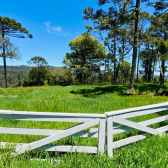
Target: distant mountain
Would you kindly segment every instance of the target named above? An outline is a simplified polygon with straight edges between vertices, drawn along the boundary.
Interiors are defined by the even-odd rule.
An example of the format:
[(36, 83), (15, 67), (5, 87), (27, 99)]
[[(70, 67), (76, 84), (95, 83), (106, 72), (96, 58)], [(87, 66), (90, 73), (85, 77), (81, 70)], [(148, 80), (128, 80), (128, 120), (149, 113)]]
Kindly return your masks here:
[[(17, 79), (18, 74), (20, 74), (22, 79), (24, 78), (24, 76), (28, 75), (28, 71), (32, 68), (32, 66), (20, 65), (18, 66), (7, 66), (7, 73), (8, 85), (11, 86), (16, 86), (18, 83), (18, 77)], [(0, 66), (0, 87), (3, 86), (4, 86), (4, 67), (2, 66)], [(52, 71), (57, 67), (52, 66), (48, 66), (48, 68)]]

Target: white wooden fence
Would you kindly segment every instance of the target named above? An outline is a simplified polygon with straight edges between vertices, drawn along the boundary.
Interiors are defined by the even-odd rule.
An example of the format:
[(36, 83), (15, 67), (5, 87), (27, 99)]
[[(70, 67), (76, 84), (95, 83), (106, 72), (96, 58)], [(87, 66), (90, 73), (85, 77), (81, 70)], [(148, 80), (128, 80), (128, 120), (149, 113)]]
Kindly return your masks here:
[[(17, 143), (15, 152), (12, 154), (21, 154), (28, 150), (43, 150), (48, 151), (69, 152), (73, 152), (96, 153), (100, 152), (102, 155), (106, 149), (109, 157), (113, 157), (113, 150), (115, 149), (132, 143), (146, 138), (146, 132), (155, 135), (164, 135), (163, 131), (164, 132), (168, 131), (168, 126), (166, 126), (155, 129), (146, 126), (168, 120), (168, 115), (163, 116), (148, 120), (142, 121), (137, 123), (127, 119), (130, 118), (150, 114), (168, 110), (168, 102), (158, 104), (145, 106), (115, 111), (106, 112), (105, 114), (92, 114), (70, 113), (60, 113), (38, 112), (15, 111), (5, 110), (0, 110), (0, 119), (16, 120), (39, 121), (65, 122), (73, 122), (80, 123), (64, 130), (48, 129), (42, 129), (20, 128), (12, 128), (0, 127), (0, 134), (12, 134), (35, 135), (42, 135), (46, 136), (46, 137), (37, 141), (25, 144), (21, 143)], [(69, 136), (83, 137), (94, 138), (98, 138), (98, 144), (96, 147), (88, 146), (82, 146), (48, 145), (48, 144)], [(113, 139), (114, 135), (122, 133), (133, 129), (136, 129), (145, 132), (145, 133), (120, 140), (114, 142)], [(7, 142), (0, 142), (0, 145), (4, 147), (6, 146)], [(99, 125), (98, 128), (91, 128), (96, 125)], [(90, 128), (89, 131), (84, 130)]]
[[(35, 150), (33, 149), (40, 150), (50, 151), (69, 152), (78, 152), (95, 153), (99, 152), (104, 153), (105, 135), (106, 116), (103, 114), (91, 114), (63, 113), (59, 113), (37, 112), (15, 111), (4, 110), (0, 110), (0, 119), (20, 120), (35, 121), (43, 121), (66, 122), (75, 122), (80, 123), (64, 130), (47, 129), (13, 128), (0, 127), (0, 133), (3, 134), (12, 134), (35, 135), (44, 135), (48, 137), (41, 139), (37, 141), (26, 144), (22, 144), (20, 143), (16, 144), (15, 143), (16, 147), (15, 153), (20, 154), (24, 153), (27, 150)], [(69, 137), (67, 136), (85, 137), (94, 138), (98, 138), (98, 146), (96, 147), (74, 146), (62, 146), (46, 145), (52, 142), (60, 140), (62, 138)], [(82, 131), (84, 130), (99, 124), (99, 128), (96, 132)], [(4, 146), (8, 143), (4, 142), (0, 142), (0, 146)]]
[[(143, 134), (134, 136), (117, 141), (114, 142), (113, 140), (113, 136), (117, 134), (121, 133), (134, 129), (141, 130), (141, 131), (155, 135), (164, 135), (163, 131), (164, 132), (168, 131), (168, 125), (166, 126), (155, 129), (148, 127), (147, 126), (164, 121), (168, 120), (168, 115), (163, 116), (148, 120), (143, 121), (138, 123), (128, 120), (128, 118), (132, 118), (135, 117), (159, 112), (168, 110), (168, 103), (161, 103), (159, 104), (151, 105), (133, 108), (115, 111), (107, 112), (105, 113), (107, 117), (107, 151), (109, 156), (112, 157), (113, 155), (113, 149), (115, 149), (132, 143), (137, 141), (142, 140), (146, 138), (146, 134)], [(125, 126), (121, 126), (115, 127), (113, 123), (113, 122), (124, 125)]]

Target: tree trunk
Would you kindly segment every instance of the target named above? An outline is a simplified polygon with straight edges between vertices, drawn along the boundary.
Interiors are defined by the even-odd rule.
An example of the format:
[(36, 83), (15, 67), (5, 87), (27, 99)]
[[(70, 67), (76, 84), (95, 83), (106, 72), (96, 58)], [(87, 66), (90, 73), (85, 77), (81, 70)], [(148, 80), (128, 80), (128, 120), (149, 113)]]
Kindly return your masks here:
[(3, 56), (4, 70), (4, 74), (5, 84), (6, 89), (7, 87), (7, 77), (6, 66), (6, 62), (5, 51), (5, 47), (4, 34), (4, 30), (2, 25), (2, 38), (3, 42), (2, 40), (3, 50)]
[(161, 62), (161, 67), (160, 76), (160, 80), (161, 84), (164, 84), (164, 80), (165, 68), (165, 61), (163, 59)]
[(85, 85), (85, 74), (83, 70), (82, 73), (82, 84)]
[(114, 33), (114, 84), (118, 83), (117, 82), (116, 79), (117, 81), (117, 73), (116, 75), (117, 71), (116, 60), (116, 38)]
[(152, 55), (151, 55), (149, 63), (148, 76), (148, 82), (151, 82), (152, 68), (152, 61), (153, 59)]
[(5, 86), (7, 89), (7, 78), (6, 65), (6, 59), (7, 58), (3, 57), (4, 68), (4, 72), (5, 82)]
[[(123, 41), (121, 42), (123, 42), (122, 47), (123, 52), (121, 53), (123, 54), (121, 59), (121, 63), (123, 63), (124, 59), (125, 51), (125, 41), (123, 37)], [(121, 84), (123, 84), (123, 67), (121, 67)]]
[[(138, 80), (139, 72), (139, 62), (140, 50), (141, 47), (140, 42), (140, 38), (139, 40), (139, 44), (138, 48), (139, 46), (138, 56), (137, 69), (137, 83), (139, 79)], [(139, 37), (140, 35), (140, 30), (139, 32)]]
[(139, 30), (138, 32), (139, 27), (140, 13), (140, 0), (136, 0), (136, 9), (135, 14), (136, 12), (135, 16), (136, 14), (135, 20), (135, 24), (134, 39), (133, 54), (132, 63), (132, 67), (130, 81), (130, 89), (134, 89), (135, 79), (134, 80), (135, 76), (136, 69), (137, 55), (138, 42), (138, 38)]
[(159, 90), (164, 82), (164, 78), (161, 78), (161, 76), (164, 76), (162, 67), (161, 63), (161, 59), (159, 55), (159, 54), (158, 52), (158, 57), (160, 70), (160, 83), (158, 87), (157, 88), (155, 93), (157, 94)]
[[(153, 57), (152, 52), (148, 59), (149, 60), (148, 65), (148, 76), (147, 81), (150, 82), (151, 81), (152, 67), (152, 57), (153, 59), (152, 55)], [(150, 45), (148, 43), (148, 51), (150, 51)]]
[[(152, 72), (151, 80), (153, 81), (154, 79), (154, 75), (155, 65), (155, 61), (154, 59)], [(154, 58), (154, 54), (153, 47), (152, 45), (152, 60)]]
[(139, 56), (138, 54), (138, 58), (137, 67), (137, 83), (139, 80), (138, 78), (139, 74)]

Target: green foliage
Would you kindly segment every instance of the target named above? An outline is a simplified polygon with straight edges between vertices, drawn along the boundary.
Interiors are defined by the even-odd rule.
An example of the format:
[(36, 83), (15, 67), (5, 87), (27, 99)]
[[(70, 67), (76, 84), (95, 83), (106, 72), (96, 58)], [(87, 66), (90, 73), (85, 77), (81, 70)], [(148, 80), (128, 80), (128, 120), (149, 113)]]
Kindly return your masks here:
[(47, 84), (51, 83), (52, 79), (51, 74), (49, 71), (44, 65), (47, 65), (48, 64), (45, 59), (39, 56), (34, 56), (36, 57), (30, 58), (32, 59), (27, 62), (30, 64), (34, 64), (38, 67), (34, 67), (30, 69), (29, 74), (29, 82), (25, 81), (24, 84), (24, 86), (35, 86), (44, 85), (46, 80), (47, 80)]
[(63, 67), (57, 67), (59, 68), (55, 68), (52, 73), (53, 80), (53, 84), (56, 85), (68, 85), (73, 84), (75, 79), (74, 80), (73, 71), (67, 68)]
[(39, 86), (46, 84), (50, 84), (52, 83), (52, 79), (51, 72), (45, 67), (40, 65), (38, 69), (37, 67), (32, 67), (29, 71), (28, 76), (28, 80), (25, 79), (23, 82), (23, 86), (37, 86), (41, 85)]
[(27, 37), (31, 38), (33, 37), (31, 33), (30, 35), (28, 32), (29, 31), (25, 29), (27, 28), (22, 27), (21, 23), (16, 22), (16, 20), (15, 19), (11, 19), (7, 17), (1, 17), (0, 15), (0, 29), (1, 35), (4, 31), (4, 37), (5, 35), (14, 37), (23, 38)]
[(44, 58), (39, 56), (36, 56), (32, 58), (28, 61), (28, 64), (34, 64), (39, 67), (41, 65), (47, 65), (48, 64)]
[[(3, 57), (13, 59), (18, 59), (20, 54), (19, 55), (19, 51), (18, 47), (14, 46), (14, 44), (12, 44), (9, 40), (9, 38), (1, 38), (0, 36), (0, 57)], [(5, 50), (5, 54), (4, 56), (3, 50), (3, 46), (4, 45)]]
[(118, 83), (119, 75), (120, 63), (123, 62), (125, 56), (128, 54), (132, 47), (132, 34), (131, 32), (133, 28), (132, 23), (132, 19), (133, 21), (132, 13), (130, 16), (130, 10), (129, 8), (132, 3), (133, 2), (125, 0), (123, 1), (107, 1), (105, 0), (101, 1), (99, 0), (98, 3), (99, 5), (103, 5), (107, 3), (111, 3), (111, 7), (106, 10), (101, 9), (97, 9), (94, 13), (94, 9), (90, 7), (84, 9), (84, 14), (83, 18), (86, 19), (91, 19), (93, 22), (94, 28), (91, 28), (93, 27), (86, 25), (89, 33), (92, 29), (95, 33), (96, 31), (96, 36), (103, 41), (104, 45), (107, 47), (108, 51), (107, 59), (109, 67), (113, 63), (113, 67), (110, 67), (113, 71), (113, 81), (114, 83)]
[(123, 76), (123, 77), (125, 80), (126, 83), (127, 79), (131, 78), (130, 77), (131, 71), (131, 64), (129, 62), (125, 61), (121, 63), (120, 66), (121, 72)]
[(67, 53), (65, 58), (64, 59), (63, 63), (67, 65), (67, 66), (76, 70), (76, 75), (80, 81), (80, 83), (85, 83), (85, 78), (88, 77), (89, 74), (95, 74), (95, 73), (100, 71), (100, 65), (98, 64), (102, 59), (106, 57), (105, 53), (106, 51), (105, 47), (101, 44), (94, 38), (90, 35), (86, 33), (83, 33), (83, 34), (70, 42), (69, 45), (72, 48), (70, 49), (74, 52), (68, 53)]
[(164, 59), (168, 59), (168, 42), (163, 40), (162, 38), (161, 41), (160, 39), (157, 45), (158, 49), (158, 50), (162, 57), (164, 57)]

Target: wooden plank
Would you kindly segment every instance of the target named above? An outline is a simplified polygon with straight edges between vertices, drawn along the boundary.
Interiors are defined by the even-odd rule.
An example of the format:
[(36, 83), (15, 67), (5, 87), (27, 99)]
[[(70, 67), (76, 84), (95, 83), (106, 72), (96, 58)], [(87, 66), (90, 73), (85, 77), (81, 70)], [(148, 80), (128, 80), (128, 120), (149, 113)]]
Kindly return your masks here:
[(116, 122), (124, 125), (125, 125), (129, 127), (134, 128), (138, 130), (139, 130), (155, 135), (161, 135), (161, 136), (164, 134), (152, 128), (146, 127), (142, 125), (140, 125), (136, 123), (122, 118), (114, 116), (113, 118), (115, 123)]
[[(140, 122), (136, 123), (144, 126), (146, 126), (151, 125), (157, 123), (168, 120), (168, 115), (167, 115), (165, 116), (164, 116), (152, 119)], [(120, 126), (122, 127), (114, 128), (113, 134), (116, 134), (125, 132), (133, 129), (133, 128), (125, 126)]]
[(20, 111), (0, 110), (0, 114), (13, 115), (24, 115), (39, 116), (39, 117), (41, 116), (46, 117), (50, 116), (55, 117), (77, 117), (90, 118), (94, 119), (95, 118), (105, 118), (105, 115), (103, 114), (98, 114), (82, 113), (68, 113), (52, 112), (36, 112), (24, 111)]
[(105, 112), (105, 115), (109, 116), (114, 115), (122, 114), (125, 113), (129, 113), (130, 112), (143, 110), (147, 109), (151, 109), (154, 108), (152, 109), (159, 108), (168, 108), (168, 102), (164, 102), (166, 103), (162, 103), (150, 105), (138, 107), (125, 109), (115, 111)]
[[(114, 148), (114, 149), (130, 144), (136, 142), (140, 140), (142, 140), (146, 138), (146, 133), (144, 134), (138, 135), (127, 138), (117, 141), (113, 142), (112, 146), (111, 144), (112, 148)], [(4, 148), (5, 148), (6, 144), (8, 146), (12, 145), (10, 146), (16, 146), (16, 148), (20, 148), (29, 144), (24, 143), (26, 144), (22, 143), (14, 143), (4, 142), (0, 142), (0, 146)], [(41, 147), (35, 150), (43, 150), (50, 151), (54, 151), (55, 147), (54, 149), (54, 144), (53, 146), (51, 145), (48, 145)], [(168, 126), (164, 126), (162, 127), (155, 129), (162, 132), (164, 132), (168, 131)], [(92, 147), (91, 148), (95, 148), (93, 149), (96, 151), (97, 151), (97, 147)], [(58, 146), (61, 148), (62, 148), (62, 146)], [(59, 152), (61, 150), (60, 148)], [(89, 149), (90, 147), (88, 147)]]
[(35, 150), (50, 151), (65, 152), (72, 152), (87, 153), (97, 153), (98, 148), (97, 147), (93, 147), (77, 146), (57, 146), (48, 145), (41, 147)]
[(42, 112), (36, 112), (18, 111), (0, 110), (0, 119), (7, 119), (18, 120), (35, 121), (50, 121), (67, 122), (86, 122), (96, 118), (104, 118), (107, 117), (103, 114), (95, 114), (77, 113), (60, 113)]
[(99, 123), (99, 119), (93, 119), (93, 120), (82, 124), (72, 128), (68, 129), (63, 132), (55, 134), (50, 136), (37, 141), (31, 143), (26, 146), (25, 146), (20, 149), (17, 148), (16, 151), (18, 154), (21, 154), (28, 150), (32, 150), (40, 147), (50, 143), (54, 141), (56, 141), (62, 138), (67, 137), (81, 131), (82, 130), (83, 130), (98, 124)]
[(168, 110), (168, 108), (157, 108), (155, 109), (147, 109), (145, 110), (132, 112), (123, 114), (118, 114), (114, 115), (122, 118), (130, 118), (144, 115), (151, 114), (164, 111)]
[(103, 156), (105, 148), (105, 144), (106, 134), (105, 136), (106, 132), (105, 134), (106, 128), (106, 120), (104, 119), (100, 119), (99, 123), (99, 127), (98, 140), (98, 152), (100, 152)]
[[(113, 143), (113, 148), (115, 149), (129, 144), (142, 140), (146, 138), (147, 133), (145, 133), (143, 134), (134, 136), (127, 138), (114, 142)], [(162, 133), (168, 131), (168, 126), (164, 126), (156, 129), (155, 130), (162, 132)]]
[[(97, 153), (97, 147), (80, 146), (68, 146), (58, 145), (60, 146), (54, 145), (47, 145), (43, 146), (39, 148), (35, 149), (36, 150), (48, 151), (67, 152), (73, 152), (88, 153)], [(14, 146), (17, 148), (19, 148), (29, 145), (26, 143), (14, 143), (0, 142), (0, 147), (1, 145), (4, 149), (5, 148), (7, 144), (8, 147), (9, 145)]]
[(62, 130), (46, 129), (37, 129), (21, 128), (14, 128), (4, 127), (0, 127), (0, 133), (5, 134), (15, 134), (20, 135), (18, 134), (27, 135), (42, 135), (47, 136), (58, 133), (64, 131)]
[(150, 125), (161, 122), (168, 120), (168, 115), (164, 115), (166, 116), (163, 116), (152, 119), (140, 122), (137, 124), (144, 125), (145, 126)]
[(113, 140), (113, 116), (109, 116), (109, 118), (108, 116), (106, 120), (107, 122), (107, 128), (106, 126), (107, 130), (107, 152), (109, 157), (113, 157), (113, 146), (112, 148)]
[(147, 137), (144, 135), (136, 135), (138, 136), (134, 136), (127, 138), (114, 142), (113, 143), (112, 147), (113, 145), (113, 149), (114, 149), (127, 145), (132, 143), (135, 142), (145, 139)]
[(20, 115), (6, 114), (0, 114), (0, 119), (16, 120), (29, 121), (47, 121), (54, 122), (52, 121), (57, 122), (85, 122), (90, 121), (95, 118), (93, 117), (89, 117), (89, 115), (86, 117), (79, 116), (78, 118), (78, 116), (74, 117), (70, 116), (48, 116), (34, 115), (18, 114)]
[(90, 128), (89, 133), (94, 133), (99, 131), (99, 128)]
[[(0, 133), (5, 134), (15, 134), (20, 135), (18, 134), (27, 135), (41, 135), (48, 136), (58, 133), (65, 131), (63, 130), (46, 129), (37, 129), (21, 128), (12, 128), (4, 127), (0, 127)], [(88, 131), (81, 131), (71, 136), (78, 137), (83, 137), (98, 138), (98, 132), (89, 133)]]
[(159, 131), (161, 132), (165, 132), (168, 131), (168, 126), (165, 126), (155, 129)]

